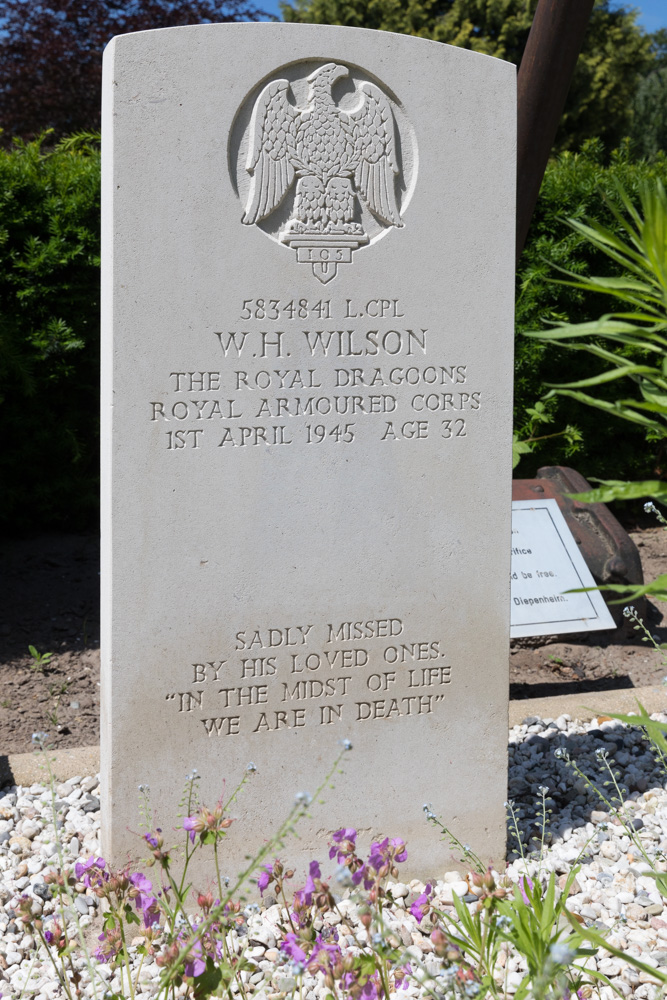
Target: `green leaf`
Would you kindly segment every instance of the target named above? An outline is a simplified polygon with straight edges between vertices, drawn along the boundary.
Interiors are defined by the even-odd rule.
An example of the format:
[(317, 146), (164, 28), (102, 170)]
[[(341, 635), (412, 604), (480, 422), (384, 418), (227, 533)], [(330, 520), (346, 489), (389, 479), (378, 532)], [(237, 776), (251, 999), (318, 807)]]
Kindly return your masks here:
[(667, 974), (661, 970), (643, 963), (627, 950), (622, 951), (615, 947), (604, 937), (594, 929), (579, 924), (571, 913), (565, 911), (568, 919), (579, 935), (593, 944), (598, 948), (603, 948), (611, 954), (632, 965), (639, 970), (655, 978), (656, 982), (667, 983)]
[(602, 483), (602, 486), (585, 492), (566, 494), (573, 499), (586, 503), (594, 503), (598, 502), (607, 503), (617, 500), (629, 500), (649, 498), (667, 503), (667, 482), (654, 480), (650, 481), (632, 482), (609, 480), (596, 480)]
[(619, 599), (608, 603), (615, 604), (627, 604), (646, 596), (653, 597), (658, 600), (667, 601), (667, 574), (663, 574), (648, 584), (610, 584), (587, 588), (577, 588), (565, 592), (568, 593), (581, 593), (595, 590), (608, 591), (619, 594)]
[(205, 970), (202, 974), (194, 979), (194, 997), (198, 1000), (205, 1000), (213, 995), (215, 991), (218, 987), (222, 979), (221, 971), (215, 966), (211, 958), (207, 957)]

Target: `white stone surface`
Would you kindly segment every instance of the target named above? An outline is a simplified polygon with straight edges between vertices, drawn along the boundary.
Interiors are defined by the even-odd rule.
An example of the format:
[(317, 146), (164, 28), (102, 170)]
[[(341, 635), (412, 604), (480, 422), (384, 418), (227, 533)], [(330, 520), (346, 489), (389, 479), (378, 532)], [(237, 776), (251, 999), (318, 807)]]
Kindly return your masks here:
[(595, 590), (585, 593), (567, 593), (580, 588), (595, 588), (595, 581), (555, 499), (512, 501), (511, 638), (518, 637), (612, 629), (616, 626), (600, 592)]
[[(329, 26), (234, 24), (169, 29), (119, 37), (106, 49), (104, 78), (103, 337), (103, 656), (102, 755), (103, 851), (117, 861), (139, 851), (139, 783), (149, 784), (157, 824), (172, 829), (186, 773), (198, 767), (203, 800), (211, 804), (234, 785), (251, 759), (258, 769), (226, 844), (225, 867), (231, 875), (272, 831), (299, 789), (314, 792), (347, 737), (355, 745), (323, 806), (315, 803), (289, 858), (303, 864), (328, 830), (356, 824), (364, 841), (399, 829), (410, 845), (409, 878), (446, 870), (451, 850), (426, 828), (421, 807), (425, 801), (481, 856), (498, 860), (504, 853), (507, 726), (515, 161), (515, 68), (508, 63), (422, 39)], [(270, 203), (279, 184), (289, 184), (277, 210), (260, 219), (248, 169), (272, 93), (273, 151), (292, 136), (273, 165), (255, 156), (255, 172), (278, 170), (261, 197)], [(302, 128), (316, 120), (333, 186), (323, 193)], [(330, 240), (295, 246), (308, 204)], [(342, 169), (379, 137), (382, 166)], [(340, 238), (330, 232), (335, 211), (355, 204), (354, 222)], [(324, 83), (327, 64), (337, 78), (318, 106), (306, 77)], [(297, 149), (304, 162), (304, 183), (289, 177)], [(330, 244), (339, 263), (335, 277), (322, 249)]]

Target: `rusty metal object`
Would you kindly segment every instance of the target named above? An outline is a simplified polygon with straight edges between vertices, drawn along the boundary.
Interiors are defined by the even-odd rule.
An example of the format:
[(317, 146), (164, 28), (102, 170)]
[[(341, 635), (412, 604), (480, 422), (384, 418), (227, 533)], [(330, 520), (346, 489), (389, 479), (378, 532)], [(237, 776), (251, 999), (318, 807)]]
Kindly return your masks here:
[(595, 0), (539, 0), (518, 73), (517, 90), (517, 210), (516, 255), (517, 262), (523, 249), (542, 180), (560, 121), (576, 63)]
[[(512, 500), (555, 499), (597, 584), (617, 583), (622, 584), (643, 584), (643, 575), (639, 553), (635, 544), (605, 504), (599, 503), (586, 504), (571, 498), (565, 494), (585, 492), (593, 487), (576, 471), (566, 467), (552, 466), (538, 469), (536, 479), (512, 480)], [(617, 624), (623, 622), (622, 605), (610, 605), (610, 610)], [(645, 617), (645, 602), (635, 601), (640, 616)], [(602, 592), (607, 601), (615, 599), (617, 595)]]

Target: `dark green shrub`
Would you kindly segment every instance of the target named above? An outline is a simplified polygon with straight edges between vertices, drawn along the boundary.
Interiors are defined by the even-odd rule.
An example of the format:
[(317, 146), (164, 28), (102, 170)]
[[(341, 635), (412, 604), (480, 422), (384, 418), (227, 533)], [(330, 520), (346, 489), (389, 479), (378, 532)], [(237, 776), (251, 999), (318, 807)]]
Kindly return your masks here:
[(98, 503), (99, 371), (99, 149), (94, 137), (74, 137), (47, 151), (43, 142), (17, 143), (11, 151), (0, 151), (0, 484), (0, 529), (6, 531), (42, 527), (88, 528), (96, 523)]
[[(605, 364), (575, 352), (557, 351), (520, 335), (522, 331), (534, 330), (552, 321), (582, 322), (616, 309), (617, 303), (605, 296), (554, 283), (552, 279), (560, 277), (553, 264), (580, 275), (616, 276), (621, 268), (566, 223), (565, 218), (593, 219), (618, 232), (619, 224), (609, 207), (616, 198), (615, 178), (619, 180), (632, 199), (637, 203), (640, 184), (645, 178), (658, 177), (667, 182), (667, 156), (659, 153), (651, 163), (633, 160), (628, 143), (612, 154), (609, 164), (603, 165), (604, 152), (600, 142), (588, 142), (579, 154), (566, 153), (549, 165), (517, 276), (517, 327), (515, 381), (515, 424), (526, 424), (525, 412), (545, 391), (544, 383), (568, 383), (603, 370)], [(562, 437), (536, 444), (532, 453), (524, 458), (514, 473), (519, 476), (531, 476), (540, 464), (573, 464), (585, 475), (606, 478), (647, 479), (656, 477), (656, 448), (646, 444), (643, 430), (621, 423), (572, 399), (562, 397), (551, 401), (553, 419), (549, 429), (555, 430), (574, 423), (583, 433), (583, 444), (573, 457)], [(619, 387), (600, 387), (599, 396), (612, 399)]]

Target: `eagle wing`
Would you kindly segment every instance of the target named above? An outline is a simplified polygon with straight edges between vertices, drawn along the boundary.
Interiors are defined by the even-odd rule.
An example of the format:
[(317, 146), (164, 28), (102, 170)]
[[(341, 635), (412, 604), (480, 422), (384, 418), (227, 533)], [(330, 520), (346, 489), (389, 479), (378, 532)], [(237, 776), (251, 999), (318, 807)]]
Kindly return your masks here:
[(355, 164), (355, 182), (357, 190), (373, 213), (384, 221), (398, 227), (402, 226), (395, 190), (395, 178), (399, 171), (397, 160), (394, 117), (388, 100), (382, 91), (372, 83), (365, 82), (361, 84), (362, 98), (360, 105), (347, 113), (354, 130)]
[(265, 218), (279, 205), (293, 182), (295, 174), (292, 158), (294, 150), (294, 137), (292, 130), (300, 113), (288, 100), (289, 82), (283, 79), (270, 82), (260, 94), (254, 106), (249, 131), (251, 143), (245, 167), (252, 178), (243, 220), (244, 224), (251, 225)]

